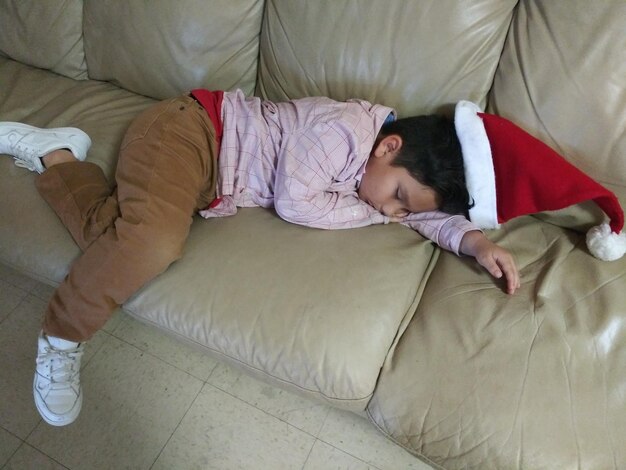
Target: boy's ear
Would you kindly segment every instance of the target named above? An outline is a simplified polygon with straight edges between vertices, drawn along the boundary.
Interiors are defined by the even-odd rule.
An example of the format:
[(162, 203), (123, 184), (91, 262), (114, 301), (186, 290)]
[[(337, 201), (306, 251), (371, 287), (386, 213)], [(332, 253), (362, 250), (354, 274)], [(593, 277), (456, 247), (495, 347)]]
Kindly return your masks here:
[(401, 148), (403, 142), (401, 136), (396, 134), (392, 134), (384, 137), (377, 143), (374, 151), (373, 155), (378, 158), (385, 157), (395, 157)]

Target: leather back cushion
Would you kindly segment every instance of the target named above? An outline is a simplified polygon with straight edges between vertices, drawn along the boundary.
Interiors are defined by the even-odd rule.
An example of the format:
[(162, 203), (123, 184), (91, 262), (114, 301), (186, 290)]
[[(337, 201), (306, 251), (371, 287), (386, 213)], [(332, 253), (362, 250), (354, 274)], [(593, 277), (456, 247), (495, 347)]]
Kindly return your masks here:
[(325, 95), (337, 99), (362, 98), (396, 107), (403, 116), (442, 110), (442, 105), (451, 104), (461, 99), (469, 99), (484, 103), (492, 82), (516, 1), (484, 0), (465, 2), (426, 0), (415, 2), (392, 0), (377, 2), (357, 2), (350, 0), (335, 0), (330, 3), (302, 0), (268, 0), (261, 38), (258, 95), (277, 101), (306, 96)]
[(28, 0), (3, 0), (0, 4), (0, 54), (29, 65), (49, 70), (74, 79), (87, 79), (87, 71), (83, 47), (82, 26), (82, 10), (83, 2), (79, 0), (48, 0), (44, 1)]
[(193, 88), (226, 89), (239, 87), (250, 94), (255, 87), (258, 52), (258, 38), (261, 26), (263, 0), (217, 0), (209, 2), (201, 0), (130, 2), (123, 0), (85, 0), (85, 46), (90, 78), (109, 81), (134, 92), (159, 99), (175, 96)]

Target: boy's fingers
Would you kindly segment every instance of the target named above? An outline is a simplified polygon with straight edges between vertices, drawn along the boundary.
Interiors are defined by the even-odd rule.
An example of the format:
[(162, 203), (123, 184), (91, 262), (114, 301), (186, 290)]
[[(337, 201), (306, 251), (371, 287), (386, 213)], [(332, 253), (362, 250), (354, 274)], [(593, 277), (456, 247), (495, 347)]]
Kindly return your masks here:
[(501, 270), (496, 261), (490, 258), (491, 259), (486, 260), (482, 263), (481, 263), (486, 270), (493, 276), (497, 278), (500, 278), (503, 274), (502, 270)]
[(479, 260), (480, 264), (495, 278), (500, 279), (503, 275), (506, 279), (507, 284), (506, 288), (508, 294), (513, 294), (521, 285), (518, 271), (515, 263), (512, 257), (508, 256), (498, 256), (498, 254), (494, 254), (493, 256), (485, 257)]
[(507, 279), (507, 289), (510, 294), (513, 294), (520, 284), (519, 274), (515, 265), (512, 260), (508, 260), (501, 263), (501, 267), (504, 272)]

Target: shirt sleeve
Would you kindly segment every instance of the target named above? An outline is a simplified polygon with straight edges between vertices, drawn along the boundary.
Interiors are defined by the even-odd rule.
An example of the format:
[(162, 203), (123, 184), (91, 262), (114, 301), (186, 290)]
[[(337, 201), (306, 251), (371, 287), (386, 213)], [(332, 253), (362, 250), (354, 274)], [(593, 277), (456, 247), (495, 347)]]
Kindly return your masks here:
[(481, 230), (463, 216), (459, 215), (452, 215), (438, 211), (410, 214), (401, 223), (411, 228), (434, 242), (442, 248), (453, 252), (460, 256), (460, 247), (462, 238), (468, 231)]
[(284, 137), (278, 159), (274, 192), (274, 206), (280, 217), (290, 222), (307, 226), (326, 229), (340, 229), (361, 227), (373, 224), (389, 223), (389, 219), (359, 198), (356, 191), (354, 175), (349, 176), (346, 181), (341, 181), (342, 169), (346, 166), (347, 158), (354, 157), (355, 142), (351, 142), (349, 134), (327, 124), (321, 124)]

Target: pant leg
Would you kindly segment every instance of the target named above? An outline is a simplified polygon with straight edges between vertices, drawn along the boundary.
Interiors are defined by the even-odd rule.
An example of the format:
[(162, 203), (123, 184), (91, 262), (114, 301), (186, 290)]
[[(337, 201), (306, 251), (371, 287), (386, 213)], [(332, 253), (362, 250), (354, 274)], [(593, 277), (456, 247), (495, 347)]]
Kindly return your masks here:
[[(181, 97), (160, 103), (142, 114), (131, 125), (122, 144), (116, 175), (117, 189), (117, 209), (119, 213), (97, 238), (88, 244), (83, 254), (73, 264), (67, 277), (54, 294), (45, 313), (43, 326), (45, 333), (75, 341), (85, 341), (104, 325), (115, 309), (147, 282), (162, 272), (174, 261), (180, 257), (196, 210), (215, 196), (217, 157), (214, 129), (205, 111), (190, 97)], [(99, 211), (90, 208), (87, 212), (93, 215)], [(100, 223), (103, 218), (91, 217)]]
[(55, 165), (37, 177), (35, 183), (40, 194), (55, 212), (68, 230), (81, 250), (85, 251), (89, 245), (110, 227), (119, 215), (117, 192), (116, 188), (111, 188), (101, 168), (94, 163), (77, 161)]

